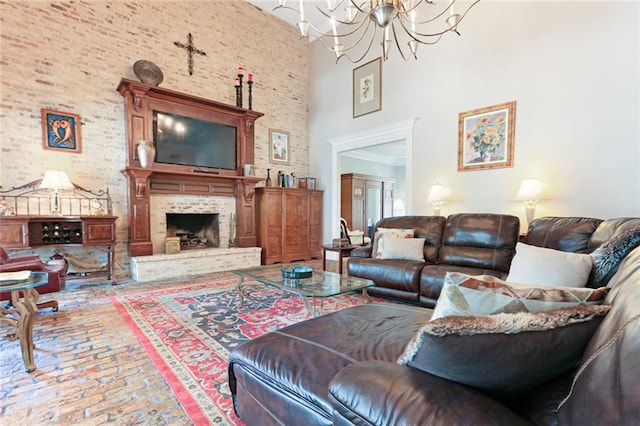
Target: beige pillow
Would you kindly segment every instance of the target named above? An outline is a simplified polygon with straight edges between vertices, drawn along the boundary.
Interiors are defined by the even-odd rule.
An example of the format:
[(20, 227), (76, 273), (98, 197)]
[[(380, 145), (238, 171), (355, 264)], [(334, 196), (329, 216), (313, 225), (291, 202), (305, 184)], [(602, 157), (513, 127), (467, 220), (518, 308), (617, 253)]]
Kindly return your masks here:
[(412, 260), (420, 261), (424, 260), (424, 256), (423, 251), (425, 240), (424, 238), (401, 238), (386, 236), (384, 238), (384, 246), (380, 258), (385, 259)]
[(384, 241), (385, 237), (406, 238), (413, 238), (414, 234), (414, 229), (384, 228), (377, 228), (376, 232), (374, 236), (374, 240), (372, 250), (372, 258), (380, 259), (382, 255), (384, 248)]
[(532, 287), (514, 286), (496, 277), (487, 275), (473, 276), (455, 272), (448, 272), (445, 277), (444, 284), (433, 314), (432, 319), (450, 316), (464, 316), (489, 315), (501, 313), (540, 312), (581, 305), (594, 305), (601, 304), (608, 293), (608, 288), (602, 287), (597, 289), (585, 288), (555, 287)]
[(510, 282), (532, 284), (543, 286), (585, 287), (593, 266), (593, 257), (587, 254), (571, 253), (519, 243), (516, 246), (516, 253), (512, 261), (508, 276), (506, 280)]

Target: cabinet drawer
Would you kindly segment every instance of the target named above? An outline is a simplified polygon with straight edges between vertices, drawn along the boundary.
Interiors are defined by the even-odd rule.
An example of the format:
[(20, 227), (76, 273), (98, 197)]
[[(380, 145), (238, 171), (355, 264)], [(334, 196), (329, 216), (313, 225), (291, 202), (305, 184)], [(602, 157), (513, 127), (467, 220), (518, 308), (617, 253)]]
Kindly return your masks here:
[(289, 256), (298, 254), (303, 255), (307, 253), (307, 249), (305, 244), (286, 244), (285, 247), (285, 254)]
[(88, 220), (83, 222), (83, 232), (84, 244), (111, 244), (115, 243), (115, 223), (111, 222), (97, 221)]
[(297, 235), (293, 235), (287, 234), (285, 238), (285, 241), (287, 245), (292, 244), (299, 244), (306, 245), (308, 240), (307, 235), (303, 234)]
[(0, 224), (0, 246), (7, 248), (20, 248), (28, 246), (28, 226), (26, 222), (7, 220), (3, 220)]

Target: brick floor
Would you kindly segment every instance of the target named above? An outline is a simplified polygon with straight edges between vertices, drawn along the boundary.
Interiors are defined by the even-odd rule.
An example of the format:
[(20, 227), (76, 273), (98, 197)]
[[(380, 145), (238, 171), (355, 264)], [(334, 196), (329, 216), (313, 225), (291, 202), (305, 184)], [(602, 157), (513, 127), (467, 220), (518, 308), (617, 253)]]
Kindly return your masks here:
[[(46, 308), (40, 312), (34, 325), (35, 359), (37, 370), (31, 373), (25, 373), (19, 341), (10, 342), (3, 336), (11, 329), (0, 323), (0, 424), (25, 425), (100, 425), (109, 424), (190, 425), (191, 422), (143, 348), (110, 301), (110, 296), (176, 285), (186, 281), (177, 279), (144, 283), (122, 280), (115, 287), (94, 278), (90, 280), (69, 280), (65, 291), (43, 295), (41, 301), (56, 299), (61, 303), (58, 313)], [(188, 278), (190, 282), (204, 278), (211, 279), (212, 274)], [(336, 262), (328, 261), (328, 270), (337, 270)], [(314, 261), (312, 266), (321, 267), (321, 261)]]

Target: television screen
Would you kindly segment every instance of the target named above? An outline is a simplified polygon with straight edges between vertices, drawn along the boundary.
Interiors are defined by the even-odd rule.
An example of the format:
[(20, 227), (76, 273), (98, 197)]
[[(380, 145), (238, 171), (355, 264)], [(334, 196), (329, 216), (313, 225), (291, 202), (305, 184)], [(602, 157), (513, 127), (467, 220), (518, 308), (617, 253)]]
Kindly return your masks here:
[(153, 115), (154, 137), (157, 151), (156, 162), (162, 163), (233, 170), (237, 168), (236, 160), (237, 156), (236, 147), (237, 131), (236, 127), (199, 119), (187, 117), (176, 114), (154, 111)]

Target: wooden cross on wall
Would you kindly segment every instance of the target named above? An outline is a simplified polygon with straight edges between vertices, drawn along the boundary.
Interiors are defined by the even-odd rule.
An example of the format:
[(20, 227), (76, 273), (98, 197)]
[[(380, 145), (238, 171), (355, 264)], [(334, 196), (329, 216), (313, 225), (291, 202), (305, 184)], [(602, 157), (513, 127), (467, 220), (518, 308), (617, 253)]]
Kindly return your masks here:
[(173, 44), (180, 48), (185, 49), (188, 53), (188, 69), (189, 75), (193, 75), (193, 69), (194, 61), (193, 57), (194, 53), (199, 55), (206, 56), (205, 52), (196, 48), (193, 44), (192, 34), (188, 32), (187, 44), (182, 43), (177, 41)]

